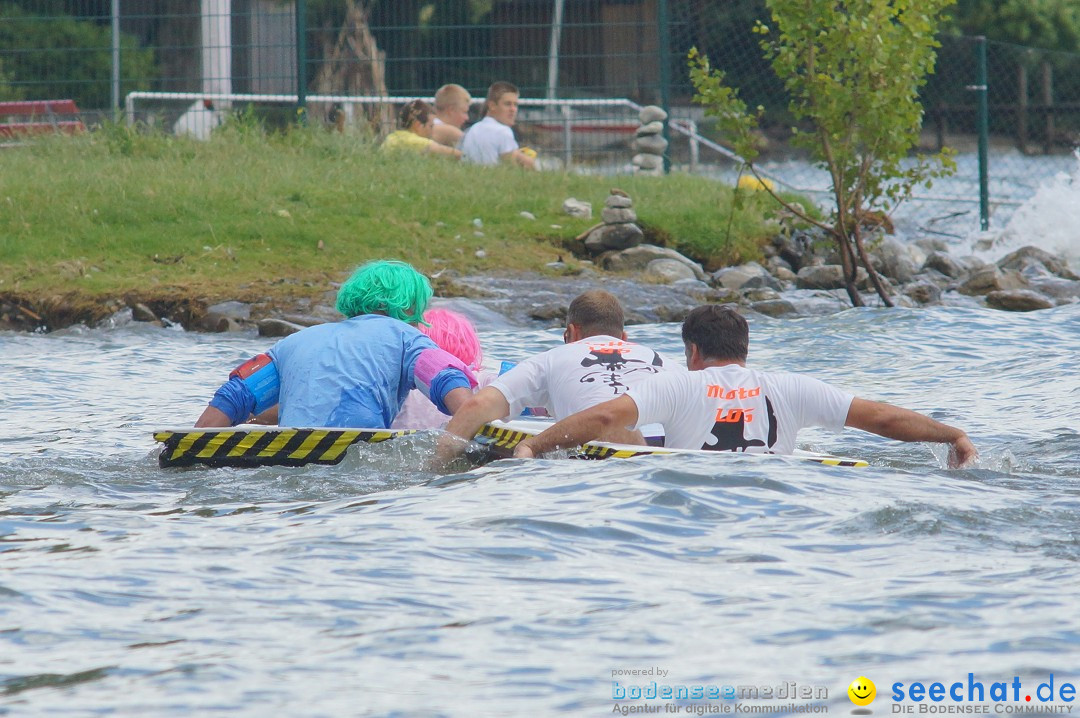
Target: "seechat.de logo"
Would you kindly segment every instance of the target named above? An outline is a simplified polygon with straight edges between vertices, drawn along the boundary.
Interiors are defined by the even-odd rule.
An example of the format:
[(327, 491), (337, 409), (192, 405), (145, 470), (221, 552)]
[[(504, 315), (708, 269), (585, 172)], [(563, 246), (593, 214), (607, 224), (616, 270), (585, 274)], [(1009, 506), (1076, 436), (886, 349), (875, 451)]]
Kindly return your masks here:
[(876, 686), (872, 681), (864, 676), (860, 676), (851, 683), (848, 687), (848, 695), (853, 704), (860, 707), (862, 710), (853, 710), (852, 713), (863, 714), (868, 714), (873, 712), (864, 708), (870, 705), (874, 700), (876, 696)]

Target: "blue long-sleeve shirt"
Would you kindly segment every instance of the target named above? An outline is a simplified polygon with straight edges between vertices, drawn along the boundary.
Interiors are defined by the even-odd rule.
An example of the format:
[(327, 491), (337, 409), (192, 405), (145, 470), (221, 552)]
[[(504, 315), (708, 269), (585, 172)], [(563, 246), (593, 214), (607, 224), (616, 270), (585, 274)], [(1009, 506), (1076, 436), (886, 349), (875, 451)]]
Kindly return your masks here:
[(225, 413), (234, 424), (246, 420), (249, 414), (277, 403), (279, 407), (279, 424), (285, 426), (389, 428), (411, 388), (423, 389), (440, 410), (449, 413), (444, 402), (447, 393), (458, 387), (469, 388), (473, 382), (459, 368), (443, 368), (431, 377), (417, 377), (417, 362), (427, 349), (440, 351), (433, 341), (406, 323), (380, 315), (363, 315), (339, 322), (310, 327), (279, 341), (269, 351), (279, 382), (275, 396), (272, 382), (261, 382), (265, 390), (256, 396), (250, 383), (236, 376), (220, 388), (210, 404)]

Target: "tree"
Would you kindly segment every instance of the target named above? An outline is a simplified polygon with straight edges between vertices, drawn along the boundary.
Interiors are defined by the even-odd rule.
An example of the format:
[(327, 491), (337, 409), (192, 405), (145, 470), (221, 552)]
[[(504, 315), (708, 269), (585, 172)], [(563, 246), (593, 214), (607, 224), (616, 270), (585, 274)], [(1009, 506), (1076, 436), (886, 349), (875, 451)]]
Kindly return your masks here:
[(22, 95), (11, 84), (11, 74), (5, 71), (2, 60), (0, 60), (0, 101), (6, 101), (22, 99)]
[[(320, 28), (318, 53), (321, 58), (312, 86), (316, 94), (388, 95), (385, 77), (385, 52), (380, 49), (368, 25), (368, 8), (351, 0), (345, 0), (346, 13), (339, 27)], [(393, 125), (393, 108), (385, 104), (364, 108), (368, 118), (376, 127)]]
[[(773, 195), (792, 212), (825, 231), (834, 240), (840, 255), (848, 295), (854, 307), (864, 304), (856, 287), (857, 266), (862, 263), (885, 306), (894, 306), (885, 287), (870, 261), (864, 243), (867, 221), (881, 210), (891, 211), (915, 189), (955, 170), (949, 151), (907, 162), (909, 152), (916, 144), (922, 121), (922, 108), (917, 94), (934, 68), (937, 42), (934, 38), (945, 8), (954, 0), (767, 0), (772, 25), (759, 22), (756, 28), (766, 57), (790, 95), (790, 111), (801, 126), (793, 129), (794, 139), (830, 174), (834, 207), (829, 221), (814, 220), (800, 206)], [(690, 54), (691, 78), (696, 90), (695, 98), (729, 135), (748, 168), (759, 179), (754, 135), (761, 113), (749, 114), (737, 91), (724, 84), (724, 72), (711, 67), (707, 58), (693, 49)]]
[(953, 28), (960, 33), (971, 35), (985, 35), (991, 40), (1066, 52), (1080, 52), (1080, 4), (1073, 0), (958, 0), (952, 22)]
[[(16, 92), (27, 98), (72, 98), (84, 109), (110, 107), (110, 81), (112, 68), (111, 29), (107, 26), (61, 14), (48, 16), (31, 13), (14, 4), (0, 2), (0, 46), (5, 50), (4, 67)], [(121, 34), (121, 77), (125, 79), (121, 93), (134, 89), (134, 84), (156, 77), (157, 73), (152, 51), (141, 49), (130, 35)]]
[(6, 4), (19, 7), (28, 13), (42, 18), (63, 15), (84, 18), (96, 17), (108, 23), (110, 15), (110, 0), (82, 0), (78, 3), (78, 7), (71, 7), (76, 4), (68, 0), (5, 0)]
[[(314, 40), (309, 40), (309, 56), (312, 68), (318, 67), (329, 58), (342, 32), (347, 36), (358, 30), (376, 41), (377, 49), (392, 61), (385, 65), (385, 84), (392, 94), (427, 94), (446, 81), (485, 87), (490, 81), (491, 34), (489, 26), (494, 0), (441, 0), (437, 3), (426, 0), (307, 0), (307, 24)], [(363, 29), (355, 20), (363, 17)], [(375, 57), (370, 51), (365, 56)]]

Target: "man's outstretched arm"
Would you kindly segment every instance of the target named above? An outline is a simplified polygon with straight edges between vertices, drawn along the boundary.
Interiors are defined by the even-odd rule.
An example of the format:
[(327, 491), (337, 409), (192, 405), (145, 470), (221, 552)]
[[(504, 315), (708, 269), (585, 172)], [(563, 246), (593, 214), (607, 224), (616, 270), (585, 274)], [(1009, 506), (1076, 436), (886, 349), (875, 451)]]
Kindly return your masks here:
[(458, 413), (462, 407), (473, 395), (472, 390), (464, 387), (459, 387), (451, 390), (446, 394), (443, 400), (444, 406), (449, 409), (452, 414)]
[(196, 421), (194, 425), (195, 428), (205, 428), (228, 427), (233, 425), (231, 419), (221, 410), (213, 406), (207, 406), (203, 413)]
[(976, 448), (962, 430), (936, 421), (922, 414), (886, 403), (854, 398), (849, 409), (845, 425), (880, 435), (887, 438), (909, 442), (950, 443), (949, 468), (959, 468), (971, 463), (978, 455)]
[(446, 427), (446, 432), (440, 436), (431, 468), (436, 471), (442, 470), (452, 460), (463, 452), (467, 444), (476, 434), (483, 425), (489, 421), (507, 416), (511, 408), (501, 392), (492, 387), (485, 387), (475, 394), (471, 394), (456, 406), (449, 405), (453, 415)]
[(245, 421), (252, 415), (258, 415), (277, 405), (279, 396), (280, 379), (275, 363), (269, 353), (262, 353), (245, 362), (230, 373), (228, 381), (217, 390), (209, 405), (195, 423), (195, 428), (222, 427), (233, 426)]
[(492, 387), (485, 387), (475, 394), (471, 395), (454, 413), (445, 430), (465, 440), (471, 440), (485, 423), (505, 417), (509, 414), (510, 406), (504, 396), (499, 390)]
[(434, 126), (432, 133), (432, 139), (440, 144), (450, 148), (456, 148), (459, 144), (464, 134), (462, 130), (447, 123), (439, 123)]
[(623, 395), (562, 419), (536, 436), (523, 441), (517, 445), (514, 455), (520, 458), (528, 458), (557, 449), (576, 447), (602, 436), (608, 435), (615, 429), (634, 426), (637, 422), (638, 412), (636, 403), (629, 396)]

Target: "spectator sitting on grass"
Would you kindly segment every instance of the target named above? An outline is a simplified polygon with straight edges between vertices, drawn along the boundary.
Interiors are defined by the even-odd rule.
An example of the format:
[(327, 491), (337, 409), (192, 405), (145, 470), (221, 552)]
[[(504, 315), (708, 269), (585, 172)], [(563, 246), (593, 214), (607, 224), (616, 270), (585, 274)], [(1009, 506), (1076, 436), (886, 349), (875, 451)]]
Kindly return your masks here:
[(519, 93), (518, 88), (509, 82), (499, 81), (490, 86), (486, 99), (486, 115), (482, 120), (469, 128), (462, 141), (461, 146), (465, 159), (470, 162), (486, 165), (496, 165), (503, 160), (530, 169), (535, 169), (535, 153), (519, 147), (512, 130), (518, 110)]
[(469, 118), (469, 109), (472, 99), (468, 91), (460, 85), (454, 84), (448, 84), (439, 88), (435, 93), (434, 102), (435, 118), (432, 139), (441, 144), (453, 148), (458, 147), (464, 135), (462, 128)]
[(422, 100), (413, 100), (402, 107), (398, 116), (398, 129), (386, 137), (382, 146), (383, 150), (391, 151), (404, 150), (449, 156), (460, 158), (463, 154), (459, 150), (441, 145), (432, 139), (434, 116), (431, 106)]

